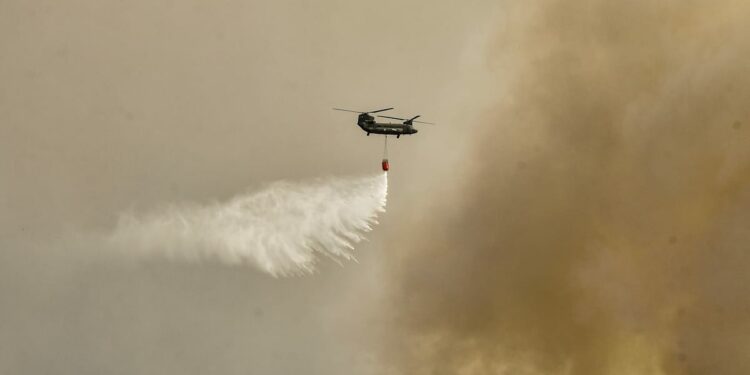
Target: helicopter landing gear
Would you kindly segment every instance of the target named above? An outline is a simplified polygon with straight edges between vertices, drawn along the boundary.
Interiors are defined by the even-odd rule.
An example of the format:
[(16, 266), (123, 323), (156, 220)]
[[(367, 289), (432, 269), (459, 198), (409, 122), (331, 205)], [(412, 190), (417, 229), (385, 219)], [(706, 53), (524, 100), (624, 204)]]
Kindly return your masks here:
[(397, 137), (397, 139), (400, 138), (400, 134), (398, 134)]
[(368, 132), (367, 135), (368, 136), (371, 134)]

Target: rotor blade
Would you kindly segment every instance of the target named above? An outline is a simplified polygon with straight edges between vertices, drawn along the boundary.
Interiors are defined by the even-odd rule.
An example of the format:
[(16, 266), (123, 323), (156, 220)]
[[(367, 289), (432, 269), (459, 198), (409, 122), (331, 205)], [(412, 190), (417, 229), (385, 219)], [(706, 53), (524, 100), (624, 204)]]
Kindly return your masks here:
[(378, 115), (377, 117), (387, 118), (390, 119), (406, 121), (406, 119), (394, 117), (388, 116)]
[(335, 108), (333, 108), (333, 110), (349, 112), (358, 113), (367, 113), (365, 112), (357, 111), (345, 109)]
[(413, 118), (408, 120), (403, 118), (394, 117), (388, 116), (379, 115), (376, 117), (379, 117), (397, 120), (406, 121), (411, 121), (414, 123), (426, 124), (433, 125), (437, 125), (434, 123), (419, 121), (413, 120), (421, 116), (417, 116)]
[(366, 112), (369, 113), (376, 113), (390, 110), (395, 109), (391, 107), (391, 108), (382, 109), (374, 111)]
[(422, 115), (417, 115), (407, 121), (411, 121), (415, 120), (415, 119), (420, 117)]

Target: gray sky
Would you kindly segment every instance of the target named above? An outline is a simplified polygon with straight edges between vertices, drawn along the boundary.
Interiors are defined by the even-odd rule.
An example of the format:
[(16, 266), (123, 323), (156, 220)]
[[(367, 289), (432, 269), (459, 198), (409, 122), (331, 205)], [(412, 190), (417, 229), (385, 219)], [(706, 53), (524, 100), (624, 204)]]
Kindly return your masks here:
[[(482, 64), (474, 55), (481, 47), (492, 7), (486, 2), (470, 2), (460, 6), (423, 1), (406, 2), (136, 1), (9, 1), (0, 1), (0, 273), (0, 373), (117, 374), (150, 373), (171, 374), (325, 374), (376, 373), (382, 366), (375, 356), (379, 352), (380, 310), (388, 308), (382, 298), (382, 258), (399, 249), (388, 249), (381, 240), (406, 225), (414, 201), (440, 193), (446, 174), (459, 158), (464, 130), (473, 124), (456, 122), (458, 117), (475, 113), (456, 110), (467, 95), (452, 94)], [(378, 171), (382, 150), (380, 138), (366, 137), (354, 124), (355, 116), (329, 110), (334, 106), (364, 110), (395, 106), (394, 115), (420, 114), (447, 126), (423, 129), (419, 136), (391, 143), (391, 212), (358, 250), (360, 261), (343, 267), (324, 263), (318, 276), (275, 280), (250, 268), (154, 262), (122, 264), (103, 255), (108, 251), (90, 243), (84, 237), (111, 231), (120, 211), (145, 210), (168, 202), (221, 200), (268, 181), (332, 175), (360, 175)]]

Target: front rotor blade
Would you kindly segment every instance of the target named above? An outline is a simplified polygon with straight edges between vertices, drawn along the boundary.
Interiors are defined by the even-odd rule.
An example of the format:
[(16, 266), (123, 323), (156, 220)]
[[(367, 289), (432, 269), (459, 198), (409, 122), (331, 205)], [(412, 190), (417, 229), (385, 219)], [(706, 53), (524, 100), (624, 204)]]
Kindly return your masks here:
[(433, 125), (437, 125), (434, 123), (427, 122), (417, 121), (413, 121), (415, 123), (426, 124)]
[(391, 108), (382, 109), (374, 111), (366, 112), (369, 113), (376, 113), (390, 110), (395, 109), (391, 107)]
[(335, 108), (333, 108), (333, 110), (349, 112), (358, 113), (367, 113), (365, 112), (357, 111), (345, 109)]

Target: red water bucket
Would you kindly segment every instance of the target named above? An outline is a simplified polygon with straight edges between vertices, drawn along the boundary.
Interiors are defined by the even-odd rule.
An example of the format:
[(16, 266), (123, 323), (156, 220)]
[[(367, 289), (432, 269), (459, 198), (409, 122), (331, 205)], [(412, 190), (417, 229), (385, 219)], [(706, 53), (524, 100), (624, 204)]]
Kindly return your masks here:
[(383, 159), (382, 162), (382, 167), (383, 171), (388, 171), (389, 169), (389, 163), (388, 159)]

